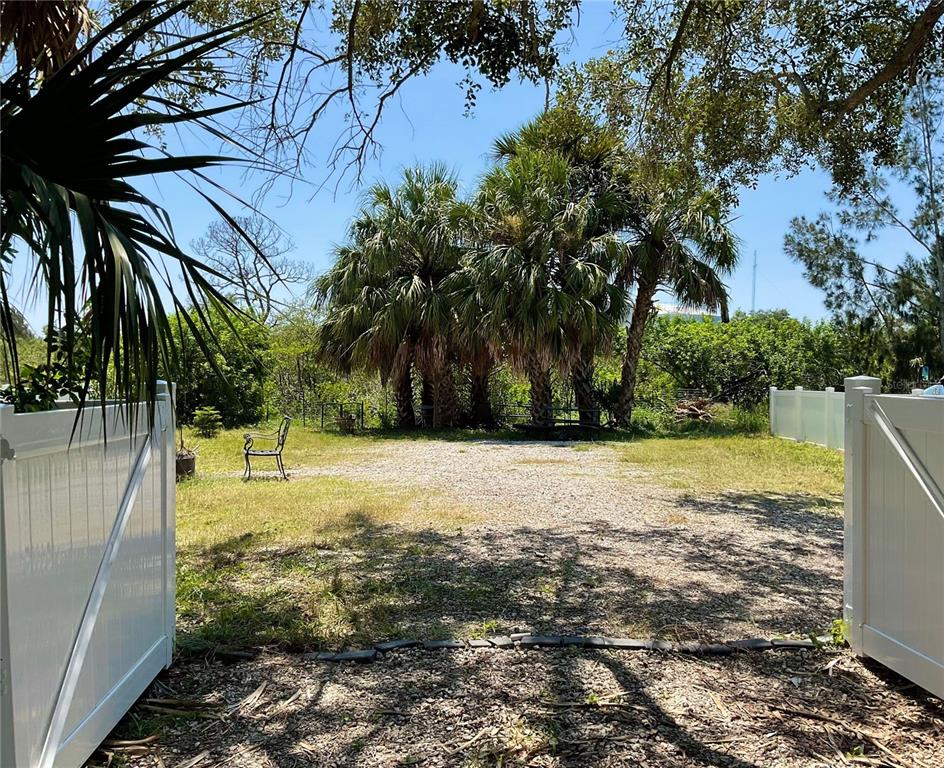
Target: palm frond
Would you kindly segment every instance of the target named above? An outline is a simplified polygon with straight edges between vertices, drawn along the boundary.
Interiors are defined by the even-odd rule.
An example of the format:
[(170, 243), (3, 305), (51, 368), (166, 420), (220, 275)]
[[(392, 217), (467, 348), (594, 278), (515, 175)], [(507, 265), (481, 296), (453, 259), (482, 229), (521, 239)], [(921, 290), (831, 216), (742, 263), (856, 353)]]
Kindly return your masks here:
[[(83, 371), (86, 386), (79, 396), (82, 406), (92, 383), (103, 401), (110, 389), (127, 402), (154, 402), (159, 371), (176, 368), (170, 323), (161, 292), (168, 291), (174, 311), (192, 302), (198, 321), (192, 329), (198, 344), (209, 357), (214, 338), (203, 309), (211, 305), (231, 310), (231, 302), (208, 283), (208, 268), (184, 252), (175, 241), (169, 213), (146, 196), (130, 181), (139, 176), (199, 174), (199, 170), (229, 161), (225, 157), (210, 155), (169, 156), (135, 135), (162, 125), (199, 125), (206, 119), (246, 105), (238, 99), (200, 112), (179, 104), (159, 111), (148, 98), (154, 87), (165, 79), (185, 71), (201, 55), (224, 46), (256, 19), (201, 33), (135, 57), (135, 46), (161, 22), (183, 11), (188, 3), (137, 4), (115, 18), (25, 98), (7, 98), (8, 90), (4, 83), (0, 128), (3, 254), (11, 254), (17, 241), (29, 251), (17, 257), (32, 259), (36, 279), (45, 291), (48, 327), (64, 329), (71, 345), (73, 331), (83, 322), (90, 341), (90, 354)], [(0, 306), (5, 344), (16, 360), (16, 337), (8, 333), (12, 311), (4, 290)], [(175, 288), (168, 265), (173, 265), (185, 289), (182, 296)], [(63, 130), (62, 115), (69, 115), (69, 130)], [(221, 214), (222, 208), (201, 192)], [(9, 259), (2, 276), (5, 289)]]

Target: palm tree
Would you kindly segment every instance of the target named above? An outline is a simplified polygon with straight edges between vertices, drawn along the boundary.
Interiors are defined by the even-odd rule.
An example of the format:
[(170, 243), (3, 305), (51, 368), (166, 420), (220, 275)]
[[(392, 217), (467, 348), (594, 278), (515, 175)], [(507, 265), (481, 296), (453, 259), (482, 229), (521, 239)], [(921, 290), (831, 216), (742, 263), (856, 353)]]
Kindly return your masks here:
[(352, 245), (339, 249), (336, 265), (318, 283), (317, 291), (327, 311), (324, 330), (326, 355), (334, 359), (379, 369), (384, 376), (392, 375), (396, 383), (399, 422), (403, 427), (412, 422), (412, 388), (409, 378), (413, 363), (432, 389), (433, 427), (453, 426), (457, 413), (453, 366), (456, 352), (454, 341), (456, 317), (447, 279), (458, 269), (460, 251), (450, 222), (458, 185), (453, 175), (441, 165), (406, 170), (398, 188), (379, 183), (369, 190), (365, 207), (352, 230)]
[[(625, 190), (627, 185), (625, 155), (622, 142), (617, 134), (576, 109), (558, 106), (544, 113), (515, 132), (501, 137), (493, 144), (493, 156), (498, 160), (507, 160), (526, 150), (558, 153), (567, 161), (569, 168), (568, 184), (572, 195), (590, 202), (594, 209), (592, 222), (585, 234), (589, 237), (597, 237), (620, 231), (624, 227), (629, 213), (625, 205), (630, 199)], [(572, 386), (581, 424), (599, 418), (594, 386), (594, 356), (611, 341), (607, 334), (591, 338), (576, 349), (570, 368)]]
[(463, 304), (482, 308), (481, 328), (494, 345), (502, 347), (514, 365), (527, 375), (531, 390), (531, 421), (537, 424), (547, 423), (552, 409), (551, 372), (554, 366), (567, 373), (575, 363), (582, 348), (593, 346), (598, 339), (612, 333), (625, 311), (624, 293), (610, 278), (623, 255), (623, 243), (611, 233), (597, 234), (596, 208), (588, 197), (575, 197), (570, 185), (570, 166), (560, 154), (523, 148), (485, 176), (474, 204), (466, 208), (465, 218), (475, 244), (464, 260), (470, 291)]
[[(16, 36), (27, 34), (31, 26), (5, 24), (20, 4), (4, 3), (4, 49), (12, 41), (22, 65), (0, 86), (0, 192), (2, 196), (0, 299), (0, 323), (13, 377), (18, 378), (15, 312), (8, 293), (9, 267), (14, 260), (26, 260), (45, 300), (50, 333), (62, 330), (68, 366), (71, 370), (78, 327), (87, 333), (76, 393), (81, 406), (95, 384), (102, 400), (112, 391), (128, 401), (155, 401), (158, 372), (176, 368), (169, 315), (161, 295), (166, 291), (208, 356), (213, 334), (204, 318), (207, 306), (231, 307), (228, 301), (207, 280), (212, 271), (180, 249), (175, 241), (168, 214), (132, 184), (136, 176), (174, 173), (182, 177), (233, 224), (222, 208), (197, 187), (200, 169), (227, 161), (217, 156), (170, 156), (142, 139), (168, 126), (191, 125), (222, 137), (211, 120), (221, 113), (244, 106), (244, 102), (220, 96), (216, 107), (197, 111), (153, 91), (162, 82), (186, 79), (196, 59), (224, 47), (255, 19), (141, 49), (159, 27), (182, 12), (187, 4), (136, 4), (113, 19), (69, 57), (83, 23), (80, 3), (32, 9), (50, 18), (37, 34), (65, 34), (61, 45), (51, 47), (40, 39), (28, 43)], [(176, 265), (188, 299), (196, 306), (195, 321), (185, 309), (168, 268)], [(35, 80), (26, 65), (32, 55), (43, 76)]]
[(386, 261), (372, 258), (363, 242), (372, 235), (374, 223), (369, 211), (364, 211), (352, 224), (349, 244), (335, 249), (335, 261), (331, 269), (315, 281), (314, 290), (317, 303), (326, 310), (318, 333), (317, 346), (319, 357), (344, 373), (358, 367), (379, 372), (382, 383), (393, 382), (397, 427), (408, 428), (415, 426), (412, 384), (413, 350), (408, 340), (374, 332), (375, 318), (389, 300), (387, 279), (389, 267)]
[(735, 266), (738, 255), (738, 241), (728, 226), (725, 209), (719, 196), (711, 191), (691, 196), (660, 193), (637, 198), (634, 215), (629, 226), (630, 246), (621, 276), (625, 285), (635, 284), (635, 296), (627, 336), (614, 422), (627, 428), (631, 421), (638, 367), (645, 330), (649, 321), (656, 313), (654, 298), (658, 291), (667, 290), (683, 304), (694, 307), (719, 310), (724, 321), (728, 320), (727, 289), (722, 280)]
[(470, 252), (471, 244), (462, 238), (471, 234), (468, 227), (470, 207), (461, 203), (454, 210), (453, 225), (460, 240), (465, 266), (456, 271), (447, 281), (444, 287), (451, 294), (456, 314), (456, 323), (453, 337), (458, 359), (469, 372), (469, 425), (489, 427), (496, 423), (492, 409), (490, 383), (500, 355), (500, 346), (489, 337), (483, 323), (485, 308), (480, 304), (481, 294), (477, 291), (474, 272), (468, 268), (466, 255)]
[[(47, 0), (47, 2), (5, 2), (0, 5), (0, 58), (5, 58), (9, 48), (14, 48), (17, 70), (23, 73), (35, 71), (39, 77), (48, 77), (61, 67), (76, 53), (79, 39), (92, 29), (92, 17), (86, 1), (80, 0), (69, 2)], [(28, 87), (28, 81), (23, 79), (22, 83)]]

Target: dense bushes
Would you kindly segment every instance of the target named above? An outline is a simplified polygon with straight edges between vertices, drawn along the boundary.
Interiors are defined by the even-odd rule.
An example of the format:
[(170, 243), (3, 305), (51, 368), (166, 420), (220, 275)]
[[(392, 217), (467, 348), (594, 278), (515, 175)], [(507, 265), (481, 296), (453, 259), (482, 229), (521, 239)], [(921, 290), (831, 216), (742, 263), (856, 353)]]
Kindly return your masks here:
[(223, 426), (229, 428), (258, 422), (264, 414), (266, 380), (271, 370), (271, 345), (269, 328), (255, 321), (251, 316), (239, 314), (224, 316), (217, 308), (211, 307), (204, 312), (218, 340), (205, 351), (200, 348), (182, 317), (174, 325), (174, 336), (177, 344), (181, 371), (178, 377), (177, 401), (178, 417), (185, 423), (191, 422), (197, 409), (203, 406), (211, 406), (218, 410)]
[[(842, 385), (844, 376), (857, 374), (855, 344), (845, 332), (829, 323), (800, 322), (783, 312), (737, 315), (727, 324), (675, 316), (656, 317), (646, 332), (637, 393), (640, 407), (633, 420), (634, 429), (649, 433), (677, 432), (687, 425), (678, 423), (673, 414), (676, 391), (681, 388), (705, 389), (712, 401), (738, 407), (714, 409), (714, 428), (737, 431), (756, 431), (765, 427), (764, 403), (770, 386), (789, 388), (798, 385), (813, 389)], [(393, 400), (390, 390), (383, 387), (378, 376), (357, 372), (345, 376), (327, 369), (317, 358), (318, 318), (310, 311), (287, 312), (268, 328), (243, 318), (236, 321), (244, 343), (239, 342), (225, 323), (219, 329), (220, 347), (212, 356), (226, 377), (225, 382), (192, 347), (194, 341), (184, 334), (185, 375), (181, 376), (177, 395), (183, 420), (191, 421), (197, 407), (215, 406), (225, 427), (248, 424), (282, 413), (318, 420), (321, 402), (364, 402), (367, 425), (388, 426), (393, 422)], [(528, 380), (508, 366), (498, 366), (490, 378), (494, 411), (499, 415), (529, 400)], [(596, 390), (605, 418), (617, 393), (621, 362), (620, 338), (610, 354), (596, 357)], [(572, 406), (570, 383), (556, 374), (552, 381), (555, 406)], [(456, 388), (461, 412), (469, 408), (469, 385), (459, 375)], [(424, 385), (418, 373), (413, 388), (419, 402)]]
[(647, 331), (643, 353), (645, 364), (640, 383), (642, 396), (655, 394), (669, 386), (705, 389), (713, 399), (750, 407), (765, 401), (769, 387), (790, 388), (799, 385), (812, 389), (822, 389), (828, 386), (841, 386), (844, 376), (863, 372), (854, 370), (845, 336), (831, 324), (801, 322), (780, 311), (747, 315), (736, 315), (730, 323), (692, 320), (680, 317), (664, 317), (654, 320)]

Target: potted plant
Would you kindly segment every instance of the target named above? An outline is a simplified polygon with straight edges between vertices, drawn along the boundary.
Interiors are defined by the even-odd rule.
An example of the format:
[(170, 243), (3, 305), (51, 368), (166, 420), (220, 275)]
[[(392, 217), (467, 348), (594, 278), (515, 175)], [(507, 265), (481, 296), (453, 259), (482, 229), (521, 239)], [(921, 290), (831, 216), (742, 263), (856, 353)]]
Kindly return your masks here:
[(180, 444), (176, 454), (176, 478), (177, 482), (195, 476), (196, 462), (196, 451), (185, 446), (182, 427), (180, 427)]

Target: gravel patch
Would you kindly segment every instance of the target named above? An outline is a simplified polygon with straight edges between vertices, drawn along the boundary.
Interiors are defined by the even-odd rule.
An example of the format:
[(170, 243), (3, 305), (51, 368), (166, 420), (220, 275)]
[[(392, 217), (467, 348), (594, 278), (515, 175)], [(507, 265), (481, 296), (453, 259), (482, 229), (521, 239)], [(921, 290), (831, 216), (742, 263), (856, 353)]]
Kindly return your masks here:
[[(457, 442), (423, 440), (380, 445), (347, 464), (302, 470), (292, 474), (337, 476), (428, 491), (433, 504), (450, 501), (477, 514), (478, 522), (450, 535), (428, 532), (427, 540), (440, 551), (444, 569), (481, 583), (506, 584), (506, 600), (480, 613), (483, 620), (496, 621), (499, 631), (533, 630), (561, 634), (601, 634), (662, 637), (679, 640), (716, 640), (731, 637), (821, 633), (842, 611), (842, 518), (834, 512), (815, 509), (816, 499), (740, 493), (699, 498), (660, 485), (658, 477), (621, 459), (617, 450), (603, 445), (488, 440)], [(441, 622), (448, 630), (459, 624), (451, 614)]]

